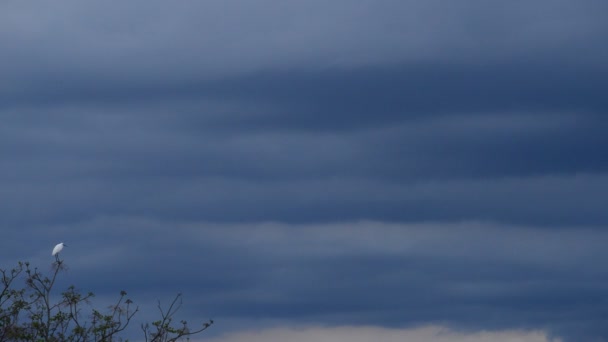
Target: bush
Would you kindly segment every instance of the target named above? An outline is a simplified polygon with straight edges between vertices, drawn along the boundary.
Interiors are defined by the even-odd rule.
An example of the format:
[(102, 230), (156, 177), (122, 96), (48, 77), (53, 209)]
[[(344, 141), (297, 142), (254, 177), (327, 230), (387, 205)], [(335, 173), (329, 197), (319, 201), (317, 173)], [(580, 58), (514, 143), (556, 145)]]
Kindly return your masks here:
[[(117, 301), (106, 310), (99, 310), (91, 307), (90, 299), (95, 295), (91, 292), (84, 294), (76, 290), (74, 286), (70, 286), (58, 296), (52, 293), (58, 274), (65, 269), (64, 262), (57, 257), (50, 276), (45, 276), (36, 268), (32, 268), (28, 262), (19, 262), (15, 268), (8, 270), (0, 269), (0, 341), (69, 341), (78, 342), (101, 341), (124, 341), (120, 335), (129, 325), (139, 309), (127, 296), (126, 291), (121, 291)], [(213, 324), (213, 320), (203, 323), (202, 327), (193, 330), (189, 329), (186, 321), (180, 321), (178, 326), (174, 322), (174, 316), (181, 306), (182, 302), (181, 294), (177, 294), (166, 311), (158, 302), (159, 320), (141, 325), (145, 341), (152, 342), (176, 341), (186, 339), (207, 329)], [(25, 284), (18, 285), (20, 279), (25, 279)]]

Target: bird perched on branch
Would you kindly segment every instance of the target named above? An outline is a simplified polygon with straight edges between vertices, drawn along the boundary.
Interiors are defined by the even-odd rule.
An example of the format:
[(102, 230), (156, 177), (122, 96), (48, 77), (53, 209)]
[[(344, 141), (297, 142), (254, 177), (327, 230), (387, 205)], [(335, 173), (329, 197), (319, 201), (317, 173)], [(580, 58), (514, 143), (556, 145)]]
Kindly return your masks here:
[(59, 257), (58, 255), (62, 250), (64, 246), (68, 246), (62, 242), (61, 242), (54, 247), (52, 252), (52, 256), (55, 256), (57, 260), (58, 261), (59, 261)]

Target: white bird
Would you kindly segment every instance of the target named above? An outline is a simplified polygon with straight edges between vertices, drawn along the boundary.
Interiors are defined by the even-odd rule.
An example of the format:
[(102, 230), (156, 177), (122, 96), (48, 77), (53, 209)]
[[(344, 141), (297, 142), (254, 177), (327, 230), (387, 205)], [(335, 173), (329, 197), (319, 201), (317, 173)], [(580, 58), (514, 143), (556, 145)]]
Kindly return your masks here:
[(53, 248), (52, 255), (53, 256), (54, 256), (60, 252), (61, 252), (64, 246), (67, 246), (63, 242), (58, 244)]

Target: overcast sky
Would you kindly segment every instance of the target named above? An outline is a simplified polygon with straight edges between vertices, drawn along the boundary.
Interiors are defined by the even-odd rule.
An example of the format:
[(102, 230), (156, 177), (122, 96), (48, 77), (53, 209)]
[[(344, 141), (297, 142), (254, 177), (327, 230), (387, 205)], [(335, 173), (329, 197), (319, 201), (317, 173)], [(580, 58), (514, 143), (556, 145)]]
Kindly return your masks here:
[(142, 320), (152, 316), (155, 300), (168, 301), (180, 291), (186, 300), (180, 317), (194, 323), (212, 317), (217, 323), (205, 336), (214, 342), (269, 341), (480, 341), (608, 341), (608, 111), (607, 1), (363, 0), (222, 0), (165, 2), (156, 0), (119, 2), (67, 0), (56, 2), (3, 1), (0, 8), (0, 269), (26, 259), (46, 269), (52, 247), (61, 240), (69, 246), (62, 253), (69, 270), (61, 281), (109, 299), (124, 288), (143, 309)]

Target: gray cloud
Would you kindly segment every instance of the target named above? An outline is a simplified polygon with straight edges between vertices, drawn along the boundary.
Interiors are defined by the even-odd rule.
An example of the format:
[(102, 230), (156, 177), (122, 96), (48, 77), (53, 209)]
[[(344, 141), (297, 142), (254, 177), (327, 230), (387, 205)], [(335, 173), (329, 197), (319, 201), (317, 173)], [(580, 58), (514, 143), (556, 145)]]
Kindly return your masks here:
[[(154, 296), (169, 291), (183, 292), (187, 299), (186, 313), (195, 318), (213, 316), (220, 321), (293, 320), (303, 323), (338, 325), (346, 324), (379, 325), (398, 327), (436, 322), (473, 331), (481, 329), (541, 328), (571, 336), (591, 336), (602, 331), (595, 318), (602, 310), (601, 299), (605, 294), (605, 271), (596, 261), (605, 257), (606, 233), (591, 229), (564, 228), (559, 230), (519, 226), (507, 226), (481, 222), (405, 224), (389, 224), (378, 222), (359, 222), (313, 225), (291, 225), (276, 223), (250, 224), (179, 223), (126, 218), (122, 219), (105, 219), (55, 227), (41, 227), (38, 241), (29, 246), (31, 252), (40, 252), (34, 259), (43, 264), (47, 254), (45, 242), (58, 234), (71, 240), (63, 256), (69, 267), (68, 280), (106, 296), (125, 288), (148, 307)], [(27, 245), (25, 235), (12, 239), (20, 246)], [(19, 258), (16, 250), (10, 253)]]
[(191, 116), (151, 112), (144, 120), (135, 110), (108, 114), (94, 111), (83, 117), (88, 107), (53, 112), (51, 117), (30, 112), (27, 117), (9, 114), (2, 130), (3, 163), (10, 166), (2, 170), (5, 207), (4, 222), (70, 222), (102, 216), (137, 216), (185, 220), (256, 221), (276, 220), (303, 222), (369, 219), (384, 220), (485, 220), (552, 225), (601, 225), (607, 221), (602, 206), (606, 194), (605, 167), (600, 146), (606, 145), (603, 122), (594, 115), (527, 113), (498, 113), (440, 116), (410, 121), (397, 125), (333, 132), (286, 131), (278, 129), (218, 131), (201, 123), (197, 129), (184, 128)]
[(336, 1), (329, 3), (266, 0), (255, 4), (243, 1), (185, 1), (169, 5), (155, 1), (114, 4), (70, 1), (52, 5), (15, 3), (0, 4), (0, 43), (5, 47), (0, 71), (0, 220), (3, 230), (1, 266), (26, 258), (43, 265), (49, 262), (47, 250), (61, 239), (71, 245), (64, 254), (71, 267), (65, 280), (100, 292), (101, 301), (125, 286), (146, 303), (182, 290), (193, 305), (185, 314), (206, 319), (210, 314), (224, 322), (223, 334), (252, 328), (258, 318), (265, 326), (291, 327), (296, 321), (314, 325), (376, 325), (379, 329), (440, 323), (456, 330), (537, 329), (573, 341), (606, 338), (603, 303), (606, 213), (606, 107), (606, 3), (598, 1), (517, 1), (499, 5), (476, 0), (449, 4), (437, 1)]
[(468, 333), (461, 333), (452, 331), (443, 327), (435, 326), (412, 329), (385, 329), (374, 327), (358, 327), (344, 326), (333, 328), (316, 327), (272, 329), (262, 330), (251, 330), (235, 334), (229, 334), (212, 339), (213, 342), (263, 341), (308, 341), (312, 339), (322, 341), (368, 341), (372, 339), (382, 342), (388, 342), (408, 340), (413, 340), (423, 342), (449, 342), (465, 341), (469, 342), (486, 341), (519, 341), (542, 342), (551, 340), (544, 332), (513, 331)]
[(84, 4), (72, 1), (32, 11), (27, 5), (3, 4), (1, 40), (11, 47), (4, 54), (11, 63), (2, 64), (3, 91), (20, 94), (30, 88), (76, 93), (81, 87), (73, 87), (74, 82), (99, 85), (124, 84), (134, 89), (145, 88), (151, 84), (172, 85), (199, 79), (210, 79), (260, 70), (300, 67), (320, 69), (422, 62), (427, 63), (485, 64), (491, 61), (499, 64), (519, 60), (582, 66), (592, 65), (601, 66), (607, 51), (601, 43), (606, 26), (601, 15), (606, 8), (604, 2), (590, 1), (571, 3), (566, 1), (552, 2), (538, 1), (497, 6), (478, 1), (470, 1), (447, 5), (437, 1), (362, 1), (310, 2), (305, 3), (268, 1), (252, 4), (245, 1), (199, 3), (190, 1), (169, 5), (153, 1), (108, 6), (100, 2)]

